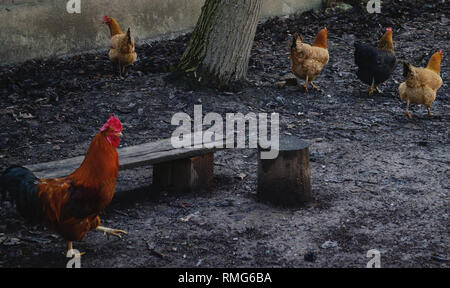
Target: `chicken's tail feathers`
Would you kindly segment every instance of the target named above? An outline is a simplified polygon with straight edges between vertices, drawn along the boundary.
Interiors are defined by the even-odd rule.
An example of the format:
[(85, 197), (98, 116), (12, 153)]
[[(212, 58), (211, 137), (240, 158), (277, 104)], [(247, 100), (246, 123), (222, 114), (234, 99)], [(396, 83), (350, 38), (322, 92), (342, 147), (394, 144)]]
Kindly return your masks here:
[(127, 34), (127, 42), (128, 44), (132, 44), (132, 41), (130, 28), (128, 28), (127, 32), (126, 36)]
[(403, 61), (403, 75), (406, 79), (413, 71), (412, 66), (409, 62), (405, 61), (404, 63)]
[(297, 33), (294, 33), (293, 38), (292, 37), (291, 49), (296, 48), (297, 48), (298, 41), (303, 41), (303, 40), (302, 36)]
[(364, 51), (366, 49), (367, 45), (357, 41), (354, 42), (355, 54), (361, 53), (360, 52), (360, 51)]
[(31, 220), (40, 218), (42, 211), (38, 194), (39, 190), (38, 183), (39, 185), (39, 179), (28, 169), (21, 166), (15, 165), (8, 168), (0, 174), (0, 190), (2, 195), (2, 199), (6, 199), (7, 193), (14, 204), (15, 203), (19, 213), (24, 217)]
[(295, 33), (294, 34), (291, 41), (291, 49), (296, 48), (296, 39), (298, 35), (299, 34)]
[(359, 67), (361, 64), (362, 58), (365, 58), (360, 54), (362, 54), (363, 48), (362, 44), (358, 42), (355, 42), (354, 44), (355, 52), (354, 50), (355, 64)]

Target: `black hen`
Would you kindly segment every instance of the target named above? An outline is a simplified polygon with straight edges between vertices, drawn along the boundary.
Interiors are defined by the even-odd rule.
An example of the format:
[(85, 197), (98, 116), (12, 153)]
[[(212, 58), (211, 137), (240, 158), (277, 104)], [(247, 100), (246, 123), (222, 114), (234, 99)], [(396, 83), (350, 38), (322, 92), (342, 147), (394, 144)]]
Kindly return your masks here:
[(394, 46), (392, 40), (392, 28), (387, 28), (385, 33), (379, 43), (378, 47), (374, 47), (370, 45), (358, 43), (354, 43), (355, 49), (355, 63), (358, 67), (357, 76), (362, 82), (370, 86), (369, 95), (373, 95), (374, 88), (378, 88), (377, 86), (389, 79), (396, 67), (397, 61), (394, 50)]

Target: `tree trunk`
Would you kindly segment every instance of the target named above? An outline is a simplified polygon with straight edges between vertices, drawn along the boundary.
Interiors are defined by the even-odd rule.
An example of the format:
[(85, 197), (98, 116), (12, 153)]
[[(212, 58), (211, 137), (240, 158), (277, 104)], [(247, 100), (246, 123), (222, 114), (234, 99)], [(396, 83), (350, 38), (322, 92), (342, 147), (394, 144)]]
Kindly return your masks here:
[(181, 74), (202, 84), (219, 88), (227, 86), (233, 82), (240, 82), (246, 79), (250, 54), (261, 10), (262, 0), (207, 0), (202, 8), (202, 12), (192, 34), (188, 45), (180, 61), (175, 74)]

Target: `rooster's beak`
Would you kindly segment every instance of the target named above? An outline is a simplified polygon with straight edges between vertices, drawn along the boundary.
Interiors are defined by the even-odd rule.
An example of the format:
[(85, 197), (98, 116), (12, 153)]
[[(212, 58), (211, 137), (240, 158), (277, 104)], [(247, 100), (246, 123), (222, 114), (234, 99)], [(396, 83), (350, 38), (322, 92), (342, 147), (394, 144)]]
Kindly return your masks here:
[(116, 136), (121, 137), (123, 136), (122, 132), (120, 132), (116, 134)]

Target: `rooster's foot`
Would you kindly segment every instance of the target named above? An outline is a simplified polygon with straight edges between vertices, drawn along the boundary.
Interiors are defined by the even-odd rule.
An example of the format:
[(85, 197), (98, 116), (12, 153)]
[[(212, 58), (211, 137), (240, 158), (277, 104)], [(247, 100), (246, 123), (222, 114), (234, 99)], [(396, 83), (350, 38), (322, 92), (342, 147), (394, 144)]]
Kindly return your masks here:
[(78, 250), (74, 249), (71, 241), (69, 241), (68, 244), (68, 249), (66, 253), (66, 257), (71, 258), (75, 257), (78, 258), (86, 254), (85, 252), (79, 252)]
[(80, 252), (78, 253), (74, 252), (78, 250), (75, 249), (70, 249), (72, 250), (67, 250), (66, 254), (67, 258), (82, 258), (80, 257), (86, 254), (85, 252)]
[(96, 230), (104, 233), (109, 240), (109, 236), (115, 236), (119, 238), (123, 237), (122, 236), (121, 234), (127, 234), (127, 232), (122, 230), (109, 228), (101, 226), (98, 226), (96, 229)]

